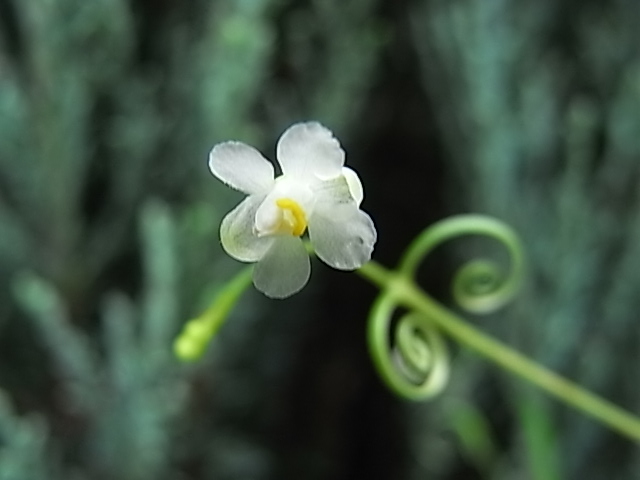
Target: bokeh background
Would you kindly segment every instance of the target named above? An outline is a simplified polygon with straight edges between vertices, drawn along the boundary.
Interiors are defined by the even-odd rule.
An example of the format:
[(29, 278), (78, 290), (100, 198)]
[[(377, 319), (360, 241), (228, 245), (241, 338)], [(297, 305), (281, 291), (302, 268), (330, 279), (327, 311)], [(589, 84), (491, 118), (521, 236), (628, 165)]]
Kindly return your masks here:
[[(489, 213), (511, 224), (524, 240), (530, 265), (527, 285), (516, 301), (499, 315), (472, 320), (487, 332), (632, 411), (640, 412), (640, 7), (636, 0), (393, 0), (0, 0), (0, 480), (393, 479), (491, 480), (640, 479), (639, 447), (532, 389), (463, 349), (453, 347), (453, 375), (446, 392), (431, 402), (415, 404), (397, 399), (380, 384), (367, 355), (364, 331), (375, 289), (354, 275), (333, 271), (314, 260), (312, 280), (303, 292), (285, 301), (271, 301), (249, 290), (200, 363), (183, 366), (172, 357), (171, 342), (186, 320), (204, 310), (217, 290), (241, 267), (222, 253), (217, 234), (220, 218), (242, 198), (213, 179), (206, 166), (208, 150), (217, 142), (234, 138), (256, 146), (273, 160), (276, 139), (292, 122), (316, 119), (334, 131), (366, 186), (364, 207), (376, 221), (380, 238), (373, 258), (391, 267), (413, 237), (435, 220), (461, 212)], [(424, 286), (446, 303), (454, 261), (469, 249), (463, 241), (441, 251), (424, 266)]]

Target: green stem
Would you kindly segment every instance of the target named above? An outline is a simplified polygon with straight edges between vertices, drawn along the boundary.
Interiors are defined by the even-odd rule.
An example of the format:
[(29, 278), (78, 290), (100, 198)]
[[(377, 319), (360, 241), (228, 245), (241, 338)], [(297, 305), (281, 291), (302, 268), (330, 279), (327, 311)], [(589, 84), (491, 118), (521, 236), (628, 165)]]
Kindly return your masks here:
[(230, 312), (241, 296), (251, 283), (252, 275), (252, 267), (245, 267), (229, 282), (220, 290), (209, 307), (198, 317), (187, 322), (174, 342), (173, 346), (176, 357), (183, 361), (194, 361), (201, 358), (211, 340), (227, 319)]
[(532, 383), (550, 394), (596, 419), (618, 432), (640, 443), (640, 418), (624, 410), (610, 402), (588, 391), (479, 331), (442, 307), (403, 275), (396, 275), (372, 260), (357, 271), (360, 275), (379, 287), (389, 289), (399, 303), (405, 307), (422, 313), (444, 332), (448, 333), (451, 337), (485, 357), (490, 361)]

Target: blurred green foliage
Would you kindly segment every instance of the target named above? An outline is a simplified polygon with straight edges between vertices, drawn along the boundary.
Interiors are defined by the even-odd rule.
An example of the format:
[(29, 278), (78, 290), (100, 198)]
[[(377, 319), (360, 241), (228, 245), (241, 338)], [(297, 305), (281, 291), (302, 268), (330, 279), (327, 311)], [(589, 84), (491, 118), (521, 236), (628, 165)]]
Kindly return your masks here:
[[(182, 2), (139, 0), (0, 0), (0, 480), (356, 478), (521, 479), (634, 479), (640, 476), (638, 448), (561, 405), (551, 403), (462, 350), (456, 355), (450, 389), (432, 403), (411, 405), (395, 402), (375, 379), (364, 350), (364, 317), (373, 292), (359, 287), (356, 277), (315, 270), (310, 286), (291, 301), (271, 302), (249, 291), (200, 365), (181, 366), (171, 357), (171, 342), (184, 321), (202, 311), (219, 287), (240, 267), (223, 255), (216, 235), (220, 220), (238, 198), (210, 177), (205, 164), (209, 148), (218, 141), (234, 138), (257, 146), (271, 159), (277, 137), (294, 120), (317, 119), (333, 130), (348, 150), (348, 163), (360, 171), (368, 193), (365, 204), (379, 226), (379, 259), (396, 258), (404, 241), (433, 218), (459, 211), (491, 213), (513, 224), (528, 247), (531, 279), (522, 298), (502, 314), (484, 321), (488, 330), (546, 364), (636, 412), (640, 412), (638, 308), (640, 271), (640, 5), (633, 0), (509, 2), (505, 0), (432, 0), (387, 2), (372, 0), (193, 0)], [(433, 285), (443, 292), (447, 278), (437, 263)], [(444, 263), (474, 250), (461, 245)]]

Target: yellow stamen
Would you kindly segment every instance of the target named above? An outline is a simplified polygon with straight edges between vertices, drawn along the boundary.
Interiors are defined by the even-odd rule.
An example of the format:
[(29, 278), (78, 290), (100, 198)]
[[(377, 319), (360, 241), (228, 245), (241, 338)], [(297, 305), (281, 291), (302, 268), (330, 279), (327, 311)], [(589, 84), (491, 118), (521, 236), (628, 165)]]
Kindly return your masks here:
[[(277, 200), (276, 201), (276, 205), (283, 210), (285, 210), (283, 217), (282, 222), (287, 222), (291, 234), (299, 237), (304, 233), (307, 227), (307, 221), (305, 213), (301, 206), (294, 200), (287, 198), (282, 198)], [(285, 213), (291, 213), (288, 215)]]

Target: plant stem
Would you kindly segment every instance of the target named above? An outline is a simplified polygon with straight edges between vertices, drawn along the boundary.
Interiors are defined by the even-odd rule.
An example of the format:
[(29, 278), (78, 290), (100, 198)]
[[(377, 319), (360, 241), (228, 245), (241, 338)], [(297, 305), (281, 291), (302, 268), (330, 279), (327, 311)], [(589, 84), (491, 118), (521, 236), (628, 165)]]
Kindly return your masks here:
[(422, 313), (438, 327), (460, 343), (465, 345), (499, 366), (517, 375), (544, 390), (550, 394), (605, 424), (615, 431), (640, 443), (640, 418), (568, 380), (478, 330), (441, 306), (404, 275), (396, 275), (372, 260), (357, 271), (363, 277), (382, 288), (388, 288), (396, 298), (399, 304)]

